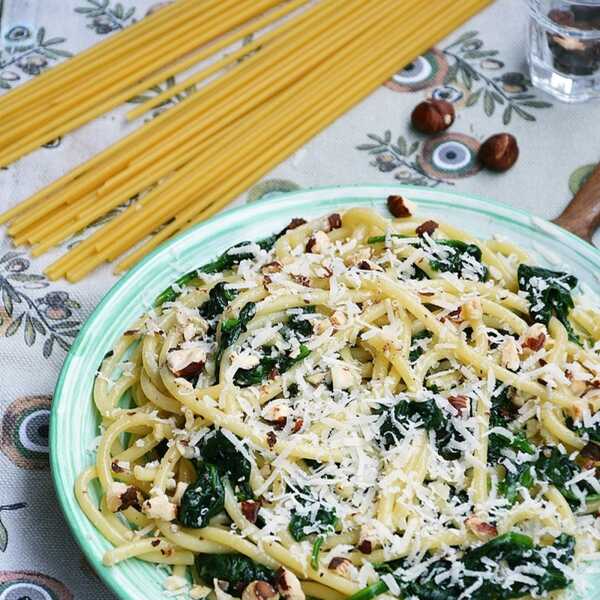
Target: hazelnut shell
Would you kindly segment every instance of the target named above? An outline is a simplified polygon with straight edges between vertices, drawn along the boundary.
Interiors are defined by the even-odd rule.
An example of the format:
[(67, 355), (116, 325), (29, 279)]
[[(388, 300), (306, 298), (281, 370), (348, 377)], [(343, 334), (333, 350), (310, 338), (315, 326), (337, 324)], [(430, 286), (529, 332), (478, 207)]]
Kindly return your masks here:
[(519, 149), (516, 138), (512, 135), (508, 133), (500, 133), (489, 137), (481, 146), (478, 153), (478, 158), (482, 165), (491, 170), (499, 172), (504, 172), (511, 168), (517, 160), (519, 155)]
[(413, 111), (411, 117), (411, 121), (414, 128), (419, 131), (426, 134), (434, 134), (444, 131), (450, 127), (454, 121), (455, 117), (455, 112), (452, 104), (443, 100), (427, 100), (418, 104)]

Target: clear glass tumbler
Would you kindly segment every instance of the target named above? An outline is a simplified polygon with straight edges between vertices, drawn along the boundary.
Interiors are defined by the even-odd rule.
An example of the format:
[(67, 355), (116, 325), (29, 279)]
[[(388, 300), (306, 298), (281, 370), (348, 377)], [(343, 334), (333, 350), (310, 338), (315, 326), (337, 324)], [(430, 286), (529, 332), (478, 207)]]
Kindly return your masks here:
[(530, 15), (528, 30), (528, 57), (532, 82), (538, 87), (565, 102), (580, 102), (600, 97), (600, 0), (528, 0)]

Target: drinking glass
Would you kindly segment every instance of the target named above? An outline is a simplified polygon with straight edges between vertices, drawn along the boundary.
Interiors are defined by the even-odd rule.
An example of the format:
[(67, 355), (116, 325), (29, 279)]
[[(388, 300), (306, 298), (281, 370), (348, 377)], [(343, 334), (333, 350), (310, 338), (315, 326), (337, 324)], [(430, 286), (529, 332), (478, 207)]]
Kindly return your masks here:
[(530, 18), (528, 26), (528, 58), (532, 82), (536, 86), (565, 102), (581, 102), (594, 98), (600, 97), (600, 0), (528, 0)]

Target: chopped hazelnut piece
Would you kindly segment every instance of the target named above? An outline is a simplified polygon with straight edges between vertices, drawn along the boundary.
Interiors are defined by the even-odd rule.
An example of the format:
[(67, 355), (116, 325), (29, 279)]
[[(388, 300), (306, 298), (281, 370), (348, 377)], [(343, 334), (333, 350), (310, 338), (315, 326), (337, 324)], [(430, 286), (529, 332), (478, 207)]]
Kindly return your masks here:
[(418, 237), (422, 237), (426, 234), (430, 236), (434, 233), (435, 230), (439, 227), (438, 223), (432, 220), (428, 220), (423, 223), (414, 230)]
[(397, 218), (407, 218), (413, 215), (412, 214), (404, 197), (399, 195), (392, 195), (387, 198), (387, 205), (388, 209), (393, 216)]
[(465, 520), (465, 524), (470, 531), (479, 539), (483, 541), (489, 540), (497, 536), (498, 532), (496, 527), (475, 516), (470, 516)]

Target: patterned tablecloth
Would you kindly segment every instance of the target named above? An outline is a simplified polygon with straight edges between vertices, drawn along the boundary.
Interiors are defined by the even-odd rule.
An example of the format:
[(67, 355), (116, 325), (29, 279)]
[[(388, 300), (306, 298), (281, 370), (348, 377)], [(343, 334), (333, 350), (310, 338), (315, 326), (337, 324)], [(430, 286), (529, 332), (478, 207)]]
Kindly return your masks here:
[[(525, 65), (526, 14), (523, 0), (500, 0), (409, 66), (244, 195), (238, 202), (257, 201), (270, 192), (333, 184), (406, 182), (430, 187), (444, 186), (493, 198), (547, 218), (556, 217), (600, 157), (600, 147), (592, 129), (600, 120), (600, 104), (570, 106), (556, 103), (532, 89)], [(80, 326), (115, 279), (107, 266), (79, 284), (50, 283), (41, 272), (57, 253), (33, 260), (21, 249), (14, 249), (4, 233), (0, 239), (0, 597), (4, 600), (80, 600), (113, 598), (86, 564), (59, 511), (50, 478), (48, 463), (48, 419), (52, 392), (63, 358)], [(0, 92), (7, 91), (86, 47), (140, 19), (162, 3), (151, 0), (0, 0)], [(0, 211), (7, 208), (124, 134), (123, 107), (0, 171)], [(481, 140), (502, 129), (512, 132), (520, 142), (521, 159), (508, 174), (497, 175), (481, 172), (474, 158)], [(458, 117), (450, 132), (430, 139), (417, 135), (409, 128), (409, 114), (416, 103), (427, 96), (453, 101)], [(62, 250), (88, 233), (82, 232), (64, 244)]]

